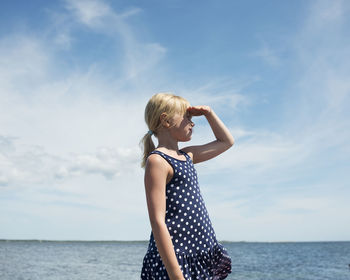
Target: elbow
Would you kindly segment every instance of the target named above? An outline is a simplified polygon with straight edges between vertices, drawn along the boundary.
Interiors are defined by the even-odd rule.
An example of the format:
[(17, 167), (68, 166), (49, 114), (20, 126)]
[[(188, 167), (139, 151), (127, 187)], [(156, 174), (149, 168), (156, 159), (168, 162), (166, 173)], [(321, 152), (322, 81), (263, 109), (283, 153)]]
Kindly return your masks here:
[(233, 137), (232, 136), (228, 139), (227, 144), (228, 148), (227, 146), (228, 150), (230, 148), (234, 145), (235, 141)]
[(165, 225), (165, 221), (158, 218), (153, 218), (155, 219), (150, 219), (150, 223), (153, 231), (154, 231), (160, 228)]
[(220, 141), (222, 145), (222, 150), (223, 148), (222, 152), (227, 150), (233, 146), (234, 145), (234, 141), (233, 137), (231, 137), (222, 141)]
[(230, 142), (230, 147), (232, 147), (234, 145), (235, 141), (233, 137), (232, 138)]

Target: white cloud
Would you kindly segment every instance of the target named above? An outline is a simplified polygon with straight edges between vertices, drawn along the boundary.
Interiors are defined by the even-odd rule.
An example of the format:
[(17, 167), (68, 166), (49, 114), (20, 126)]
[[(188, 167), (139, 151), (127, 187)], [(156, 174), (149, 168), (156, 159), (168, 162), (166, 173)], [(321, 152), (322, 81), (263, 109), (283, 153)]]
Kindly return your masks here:
[[(143, 110), (149, 96), (160, 85), (177, 85), (166, 73), (162, 60), (167, 53), (165, 47), (156, 42), (141, 42), (135, 29), (127, 21), (142, 10), (135, 8), (118, 13), (105, 2), (91, 1), (67, 1), (67, 10), (52, 23), (58, 24), (51, 35), (58, 47), (70, 51), (78, 39), (76, 32), (88, 30), (110, 38), (123, 53), (124, 60), (117, 63), (118, 72), (105, 74), (99, 60), (81, 70), (65, 69), (57, 77), (56, 67), (62, 58), (48, 38), (18, 34), (10, 35), (0, 41), (0, 108), (1, 114), (0, 159), (0, 184), (2, 192), (10, 199), (1, 202), (1, 222), (6, 225), (7, 233), (18, 232), (18, 228), (28, 228), (28, 220), (38, 225), (32, 236), (45, 235), (49, 238), (70, 238), (66, 232), (76, 234), (77, 238), (136, 239), (145, 238), (145, 228), (149, 229), (144, 195), (142, 170), (139, 166), (140, 151), (136, 145), (146, 129), (143, 119)], [(340, 228), (342, 215), (350, 210), (342, 197), (345, 188), (340, 181), (333, 178), (331, 173), (346, 172), (346, 166), (340, 171), (335, 167), (349, 159), (349, 89), (349, 41), (345, 38), (342, 27), (346, 2), (315, 2), (308, 20), (295, 38), (291, 49), (295, 56), (295, 67), (298, 71), (293, 78), (299, 83), (287, 93), (287, 118), (278, 129), (272, 130), (229, 124), (236, 141), (232, 149), (212, 161), (198, 165), (199, 174), (203, 176), (203, 190), (206, 195), (217, 232), (226, 239), (265, 240), (326, 238), (340, 235), (333, 231), (317, 236), (317, 232), (327, 232), (322, 217), (336, 230)], [(221, 115), (251, 108), (256, 100), (244, 92), (247, 87), (261, 79), (256, 76), (239, 80), (228, 77), (212, 80), (202, 86), (194, 84), (191, 89), (178, 87), (177, 94), (184, 95), (194, 104), (209, 104)], [(208, 126), (200, 121), (195, 130), (193, 145), (214, 139)], [(276, 51), (267, 46), (261, 54), (270, 63), (277, 65)], [(211, 186), (209, 176), (220, 182), (220, 186)], [(324, 40), (324, 29), (331, 32), (331, 39)], [(308, 223), (306, 236), (297, 232)], [(106, 236), (96, 228), (105, 229), (112, 233)], [(137, 221), (138, 230), (129, 222), (130, 218)], [(309, 180), (308, 184), (300, 184), (300, 178)], [(48, 223), (52, 230), (39, 227)], [(318, 178), (307, 174), (321, 172)]]
[(117, 176), (123, 176), (139, 168), (140, 154), (137, 147), (132, 148), (120, 148), (116, 149), (106, 148), (100, 148), (96, 154), (89, 154), (75, 155), (71, 160), (65, 160), (66, 163), (61, 165), (55, 175), (60, 178), (64, 178), (68, 176), (84, 176), (87, 174), (101, 174), (108, 179), (112, 179)]
[(29, 92), (28, 86), (36, 86), (38, 81), (41, 81), (47, 77), (48, 65), (50, 62), (50, 54), (43, 45), (40, 40), (23, 35), (12, 35), (0, 39), (0, 87), (1, 95), (10, 95), (9, 92), (14, 91), (18, 93), (19, 92), (24, 95)]
[(79, 177), (91, 174), (98, 174), (102, 175), (107, 179), (112, 179), (118, 176), (125, 176), (130, 173), (134, 174), (135, 170), (140, 169), (140, 154), (138, 146), (121, 148), (123, 147), (113, 148), (101, 147), (93, 154), (81, 154), (73, 153), (57, 155), (47, 152), (44, 147), (31, 145), (18, 144), (10, 137), (0, 136), (0, 165), (1, 169), (0, 178), (1, 185), (13, 188), (26, 187), (38, 187), (47, 184), (52, 184), (56, 185), (62, 182), (62, 180), (72, 177)]
[(262, 47), (258, 50), (252, 53), (253, 56), (255, 56), (259, 57), (264, 61), (271, 66), (275, 67), (280, 66), (281, 62), (281, 60), (278, 54), (275, 49), (272, 48), (265, 42), (264, 41)]
[[(243, 108), (246, 108), (252, 105), (253, 98), (244, 93), (244, 89), (260, 79), (257, 77), (252, 77), (248, 79), (220, 78), (214, 78), (200, 86), (196, 85), (191, 88), (179, 88), (177, 92), (173, 93), (186, 97), (192, 105), (210, 105), (216, 112), (233, 114), (235, 112)], [(174, 87), (177, 88), (176, 84)]]
[(101, 1), (93, 0), (76, 0), (70, 1), (66, 0), (67, 8), (73, 12), (76, 16), (79, 21), (86, 25), (90, 27), (95, 27), (101, 25), (105, 17), (109, 16), (114, 14), (110, 7), (105, 3)]
[(348, 10), (349, 12), (349, 7), (347, 1), (341, 0), (329, 1), (331, 0), (321, 0), (313, 2), (310, 7), (308, 16), (306, 20), (306, 25), (302, 27), (305, 32), (311, 34), (316, 31), (321, 31), (330, 28), (338, 28), (339, 24), (343, 24), (346, 17)]
[(136, 83), (144, 82), (148, 83), (150, 74), (149, 69), (153, 69), (155, 75), (162, 73), (153, 68), (160, 62), (166, 52), (166, 48), (158, 43), (154, 42), (141, 42), (138, 40), (136, 31), (127, 22), (128, 18), (137, 14), (141, 11), (139, 8), (132, 8), (123, 12), (118, 13), (114, 11), (110, 5), (103, 1), (89, 0), (69, 1), (67, 1), (67, 8), (78, 22), (90, 28), (95, 31), (109, 36), (116, 39), (119, 35), (123, 47), (124, 59), (121, 66), (125, 69), (121, 72), (123, 76), (121, 82), (132, 81)]
[[(148, 228), (148, 224), (140, 163), (141, 152), (137, 144), (146, 130), (142, 113), (146, 100), (144, 96), (151, 92), (148, 85), (134, 83), (126, 74), (130, 69), (121, 62), (117, 66), (121, 66), (121, 76), (116, 79), (102, 72), (103, 67), (97, 62), (82, 71), (72, 67), (62, 70), (57, 68), (65, 58), (58, 50), (63, 47), (68, 52), (77, 40), (75, 27), (64, 13), (61, 18), (56, 14), (53, 24), (61, 25), (63, 32), (59, 28), (51, 29), (53, 33), (43, 37), (34, 35), (14, 34), (3, 38), (0, 43), (0, 97), (1, 124), (0, 151), (0, 183), (3, 200), (1, 204), (1, 224), (6, 225), (6, 230), (2, 231), (2, 235), (12, 238), (48, 238), (59, 239), (63, 238), (92, 239), (100, 238), (117, 239), (139, 238), (140, 229), (134, 230), (135, 235), (130, 234), (129, 228), (141, 227)], [(125, 20), (130, 16), (136, 14), (138, 10), (129, 10), (117, 16), (109, 14), (111, 20), (121, 23), (118, 33), (109, 33), (97, 27), (107, 10), (100, 9), (98, 14), (89, 13), (88, 9), (77, 16), (95, 31), (116, 39), (115, 45), (121, 37), (123, 44), (130, 49), (124, 50), (135, 63), (142, 63), (141, 70), (133, 74), (133, 78), (138, 79), (137, 75), (146, 73), (144, 80), (152, 76), (152, 69), (159, 61), (158, 54), (164, 52), (163, 48), (155, 43), (142, 43), (137, 41), (133, 32)], [(129, 223), (129, 216), (138, 221), (137, 226)], [(108, 229), (109, 234), (104, 233), (96, 228)], [(118, 231), (121, 224), (126, 232)], [(92, 222), (97, 226), (91, 229)], [(25, 237), (23, 232), (22, 228), (26, 228)]]
[[(204, 194), (212, 221), (220, 239), (230, 240), (261, 241), (314, 241), (337, 240), (346, 240), (350, 227), (344, 221), (348, 220), (347, 214), (348, 202), (346, 198), (348, 191), (344, 186), (341, 192), (335, 187), (332, 192), (328, 192), (329, 182), (317, 183), (313, 186), (309, 184), (296, 186), (291, 189), (280, 184), (278, 189), (269, 189), (265, 187), (244, 189), (234, 182), (230, 191), (222, 186), (213, 185), (205, 189)], [(219, 201), (215, 197), (219, 194), (226, 199)]]
[[(110, 5), (104, 1), (96, 0), (66, 0), (66, 8), (73, 13), (77, 21), (91, 28), (106, 28), (113, 20), (116, 23), (123, 24), (122, 20), (126, 20), (128, 17), (136, 15), (142, 11), (138, 8), (133, 7), (125, 11), (116, 13)], [(110, 26), (111, 29), (115, 28), (119, 28), (115, 26)]]
[[(310, 9), (310, 15), (306, 20), (299, 33), (293, 38), (294, 42), (289, 50), (294, 56), (293, 68), (297, 70), (291, 78), (297, 83), (286, 92), (286, 117), (277, 130), (270, 131), (265, 128), (256, 129), (237, 126), (232, 126), (231, 130), (236, 139), (235, 145), (228, 151), (214, 160), (198, 166), (199, 173), (206, 178), (222, 175), (225, 180), (213, 185), (210, 180), (202, 182), (202, 188), (219, 237), (225, 239), (260, 241), (289, 240), (346, 240), (350, 231), (349, 226), (343, 222), (349, 220), (345, 213), (349, 212), (348, 197), (348, 188), (346, 178), (349, 171), (348, 160), (350, 153), (349, 145), (350, 135), (348, 127), (350, 127), (349, 105), (350, 90), (348, 78), (350, 74), (349, 59), (350, 42), (344, 28), (344, 13), (349, 7), (345, 1), (324, 2), (316, 1)], [(209, 131), (202, 133), (200, 138), (210, 139)]]

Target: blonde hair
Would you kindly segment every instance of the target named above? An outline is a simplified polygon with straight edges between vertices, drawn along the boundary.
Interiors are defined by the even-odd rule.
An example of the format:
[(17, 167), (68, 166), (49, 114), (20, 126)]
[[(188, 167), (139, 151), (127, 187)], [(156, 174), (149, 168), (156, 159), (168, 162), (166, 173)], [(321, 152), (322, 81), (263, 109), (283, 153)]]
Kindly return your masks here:
[[(160, 118), (161, 114), (163, 113), (167, 114), (165, 120), (170, 120), (177, 113), (181, 114), (185, 114), (186, 110), (190, 105), (188, 101), (182, 97), (169, 93), (157, 93), (151, 97), (146, 106), (144, 115), (146, 124), (151, 132), (157, 137), (157, 134), (162, 125)], [(143, 156), (141, 164), (141, 167), (144, 168), (146, 164), (147, 158), (151, 152), (156, 148), (152, 140), (151, 133), (147, 132), (141, 140), (140, 144), (143, 146)]]

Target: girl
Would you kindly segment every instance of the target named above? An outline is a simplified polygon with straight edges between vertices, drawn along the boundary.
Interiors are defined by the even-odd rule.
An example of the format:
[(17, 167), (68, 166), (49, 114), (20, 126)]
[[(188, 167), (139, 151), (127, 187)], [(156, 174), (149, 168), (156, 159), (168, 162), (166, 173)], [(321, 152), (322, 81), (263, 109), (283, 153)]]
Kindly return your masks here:
[[(145, 110), (145, 120), (149, 129), (148, 133), (143, 137), (144, 152), (142, 165), (145, 169), (145, 175), (144, 179), (148, 210), (152, 230), (147, 252), (144, 258), (141, 274), (141, 280), (161, 279), (182, 280), (199, 279), (214, 280), (225, 279), (231, 271), (231, 260), (226, 250), (217, 240), (200, 191), (196, 171), (193, 164), (208, 160), (220, 154), (228, 149), (234, 144), (234, 140), (229, 131), (209, 106), (192, 106), (183, 98), (172, 94), (160, 93), (153, 96), (149, 101)], [(192, 116), (205, 116), (217, 140), (204, 145), (190, 146), (179, 150), (178, 142), (190, 141), (194, 124), (191, 119)], [(151, 138), (152, 134), (158, 138), (158, 145), (156, 149)]]

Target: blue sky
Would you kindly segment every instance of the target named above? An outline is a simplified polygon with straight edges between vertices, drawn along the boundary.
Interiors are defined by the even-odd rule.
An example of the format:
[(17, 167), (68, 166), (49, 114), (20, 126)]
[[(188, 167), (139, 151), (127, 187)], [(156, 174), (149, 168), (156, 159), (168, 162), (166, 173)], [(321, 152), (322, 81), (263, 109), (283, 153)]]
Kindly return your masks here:
[[(143, 170), (139, 167), (140, 151), (138, 142), (147, 130), (143, 118), (145, 103), (156, 92), (172, 92), (185, 97), (194, 105), (210, 105), (229, 127), (236, 141), (232, 149), (212, 160), (197, 165), (202, 193), (219, 240), (238, 241), (293, 241), (350, 240), (349, 142), (350, 44), (350, 3), (345, 1), (128, 1), (66, 0), (62, 1), (3, 1), (0, 16), (0, 238), (17, 239), (142, 240), (149, 239), (150, 231), (143, 182)], [(214, 138), (204, 118), (194, 118), (196, 124), (192, 144), (204, 143)]]

